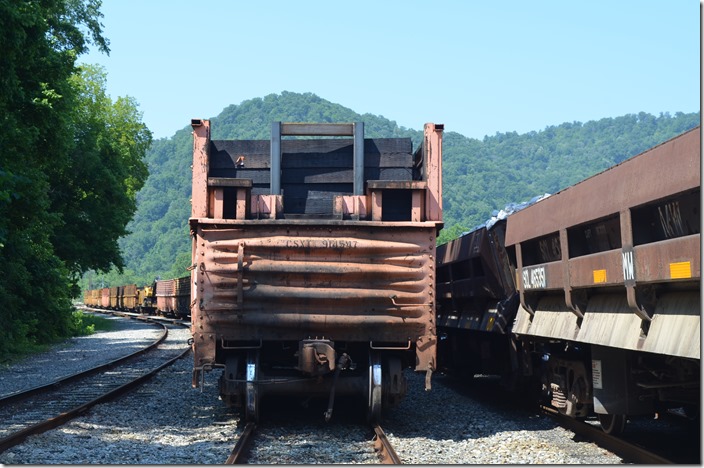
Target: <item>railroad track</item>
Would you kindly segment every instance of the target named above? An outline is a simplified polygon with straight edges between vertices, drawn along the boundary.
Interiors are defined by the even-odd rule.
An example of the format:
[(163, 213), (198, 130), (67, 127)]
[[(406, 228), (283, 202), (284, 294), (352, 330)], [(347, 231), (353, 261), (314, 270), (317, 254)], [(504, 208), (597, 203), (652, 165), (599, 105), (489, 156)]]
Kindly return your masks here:
[(35, 395), (75, 382), (82, 378), (104, 371), (131, 359), (152, 349), (165, 340), (168, 335), (168, 328), (162, 324), (154, 323), (154, 325), (159, 326), (162, 330), (161, 335), (153, 342), (139, 350), (127, 355), (101, 365), (64, 377), (49, 383), (40, 385), (27, 389), (14, 392), (6, 395), (0, 396), (0, 408), (14, 402), (23, 400)]
[(403, 464), (381, 427), (377, 424), (372, 426), (375, 433), (374, 441), (375, 443), (375, 449), (379, 455), (383, 464)]
[(595, 426), (563, 415), (554, 409), (546, 406), (541, 406), (541, 411), (552, 418), (560, 425), (580, 436), (587, 438), (603, 448), (621, 457), (626, 463), (645, 464), (673, 464), (677, 462), (668, 459), (640, 445), (632, 443), (621, 437), (613, 436), (604, 432), (600, 426)]
[[(245, 426), (236, 443), (234, 448), (225, 462), (227, 465), (243, 464), (247, 463), (251, 446), (257, 427), (255, 423), (249, 422)], [(375, 434), (372, 440), (374, 444), (374, 449), (378, 456), (380, 464), (402, 464), (400, 458), (396, 453), (381, 427), (377, 424), (373, 424), (372, 428)], [(345, 463), (346, 461), (338, 459), (337, 463)]]
[(117, 316), (126, 318), (135, 319), (153, 322), (160, 322), (176, 324), (186, 326), (191, 326), (190, 317), (182, 318), (167, 317), (160, 315), (150, 315), (133, 312), (105, 309), (101, 309), (90, 307), (84, 305), (82, 306), (78, 306), (79, 309), (91, 312)]
[(252, 422), (248, 422), (245, 426), (236, 443), (234, 448), (225, 462), (226, 465), (245, 464), (246, 462), (256, 428), (256, 424)]
[(159, 349), (158, 345), (164, 343), (168, 337), (168, 327), (160, 323), (164, 330), (162, 336), (148, 346), (128, 356), (48, 384), (17, 392), (0, 399), (0, 420), (4, 421), (4, 425), (0, 428), (0, 453), (20, 443), (31, 435), (38, 434), (59, 426), (82, 414), (94, 405), (114, 399), (145, 382), (162, 369), (170, 365), (190, 351), (190, 347), (183, 349)]

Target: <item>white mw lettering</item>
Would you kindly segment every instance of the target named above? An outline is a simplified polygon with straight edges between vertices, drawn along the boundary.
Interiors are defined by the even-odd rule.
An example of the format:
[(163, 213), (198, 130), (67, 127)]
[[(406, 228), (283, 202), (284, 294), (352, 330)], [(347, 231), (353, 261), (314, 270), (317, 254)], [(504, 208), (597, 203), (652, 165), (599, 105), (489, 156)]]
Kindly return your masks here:
[(622, 252), (622, 260), (624, 281), (630, 281), (635, 280), (634, 265), (634, 255), (633, 251)]

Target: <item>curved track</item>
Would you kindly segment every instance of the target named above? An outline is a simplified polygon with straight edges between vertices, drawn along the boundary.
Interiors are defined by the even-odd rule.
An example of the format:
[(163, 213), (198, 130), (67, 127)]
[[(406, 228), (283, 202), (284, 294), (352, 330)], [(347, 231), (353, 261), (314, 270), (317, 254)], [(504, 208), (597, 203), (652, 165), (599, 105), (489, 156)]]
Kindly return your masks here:
[(168, 335), (168, 328), (162, 324), (154, 323), (162, 327), (162, 333), (157, 340), (137, 351), (109, 362), (56, 380), (52, 382), (16, 392), (6, 395), (0, 397), (0, 408), (15, 402), (23, 400), (35, 395), (41, 394), (63, 386), (95, 374), (106, 371), (111, 368), (129, 360), (152, 349), (165, 340)]
[(21, 442), (31, 435), (38, 434), (59, 426), (83, 413), (95, 405), (115, 398), (145, 382), (162, 369), (170, 365), (190, 351), (190, 346), (183, 350), (161, 350), (156, 347), (167, 339), (168, 333), (167, 326), (160, 324), (164, 329), (164, 335), (145, 348), (122, 358), (48, 384), (12, 394), (0, 400), (0, 419), (6, 422), (4, 427), (0, 428), (0, 453)]

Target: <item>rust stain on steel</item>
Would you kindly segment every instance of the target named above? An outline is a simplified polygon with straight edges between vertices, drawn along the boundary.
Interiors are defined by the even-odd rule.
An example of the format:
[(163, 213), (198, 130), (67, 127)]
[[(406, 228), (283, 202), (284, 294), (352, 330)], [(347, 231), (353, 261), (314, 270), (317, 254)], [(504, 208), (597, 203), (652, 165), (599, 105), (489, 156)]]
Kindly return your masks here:
[(108, 287), (109, 293), (109, 307), (114, 309), (118, 307), (118, 297), (119, 299), (118, 287), (110, 287), (109, 289)]
[(168, 280), (160, 280), (156, 282), (156, 298), (158, 310), (167, 311), (175, 310), (177, 305), (176, 300), (175, 284), (173, 278)]
[(190, 295), (190, 277), (183, 277), (166, 280), (161, 280), (156, 282), (156, 291), (157, 309), (161, 311), (171, 312), (183, 309), (183, 303), (187, 300)]
[(691, 278), (697, 279), (701, 277), (700, 235), (698, 234), (665, 241), (652, 245), (637, 246), (633, 249), (635, 253), (635, 278), (639, 281), (647, 282), (671, 279), (670, 264), (674, 262), (690, 262), (690, 268)]
[(192, 121), (193, 133), (193, 162), (192, 169), (193, 173), (192, 182), (192, 197), (191, 201), (192, 205), (191, 217), (204, 217), (208, 215), (208, 189), (207, 184), (209, 165), (209, 160), (208, 153), (210, 137), (210, 120), (205, 120), (196, 119)]
[[(330, 229), (324, 226), (280, 222), (270, 223), (247, 223), (246, 230), (232, 224), (231, 229), (214, 229), (206, 223), (199, 223), (196, 239), (198, 266), (194, 271), (194, 280), (198, 286), (192, 316), (194, 328), (203, 334), (196, 338), (207, 341), (209, 333), (230, 340), (296, 340), (310, 336), (324, 336), (330, 340), (408, 342), (422, 340), (423, 349), (434, 340), (434, 275), (435, 225), (431, 223), (410, 228), (407, 222), (401, 227), (388, 223), (371, 227), (367, 222), (349, 222)], [(210, 351), (202, 346), (197, 349), (207, 355)], [(196, 356), (197, 360), (208, 361), (207, 356)], [(242, 258), (237, 258), (242, 244)]]
[(598, 283), (603, 286), (611, 284), (623, 284), (622, 263), (622, 256), (620, 251), (608, 251), (582, 257), (574, 258), (570, 260), (570, 285), (573, 287), (589, 287), (594, 285), (598, 280), (602, 273), (604, 280)]
[(424, 168), (428, 189), (426, 192), (426, 198), (427, 220), (442, 221), (442, 138), (444, 129), (444, 125), (440, 124), (426, 123), (424, 127)]

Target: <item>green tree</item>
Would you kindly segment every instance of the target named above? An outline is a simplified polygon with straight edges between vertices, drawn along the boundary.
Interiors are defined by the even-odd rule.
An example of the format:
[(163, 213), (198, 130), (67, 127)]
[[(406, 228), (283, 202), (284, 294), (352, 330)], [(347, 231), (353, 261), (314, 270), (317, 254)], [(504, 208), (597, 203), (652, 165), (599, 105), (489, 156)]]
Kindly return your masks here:
[(136, 194), (142, 187), (149, 173), (143, 158), (151, 142), (151, 133), (141, 121), (141, 115), (133, 98), (119, 98), (113, 103), (105, 91), (106, 75), (101, 67), (87, 65), (69, 79), (75, 92), (72, 119), (73, 125), (74, 145), (63, 164), (52, 173), (53, 188), (51, 196), (52, 211), (62, 214), (62, 224), (68, 228), (55, 231), (51, 239), (57, 254), (65, 263), (76, 280), (88, 269), (107, 270), (114, 264), (120, 270), (124, 265), (117, 240), (127, 234), (126, 225), (136, 210)]
[[(87, 68), (82, 75), (76, 67), (76, 59), (91, 43), (107, 54), (109, 41), (102, 38), (100, 0), (0, 0), (0, 204), (0, 262), (5, 270), (0, 277), (0, 296), (4, 300), (0, 312), (0, 356), (66, 336), (71, 330), (71, 281), (86, 268), (121, 264), (116, 242), (135, 207), (135, 194), (147, 176), (141, 160), (151, 137), (140, 121), (134, 102), (127, 100), (112, 103), (105, 99), (104, 79), (99, 70)], [(114, 224), (98, 228), (97, 223), (105, 212), (115, 217)]]

